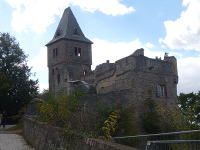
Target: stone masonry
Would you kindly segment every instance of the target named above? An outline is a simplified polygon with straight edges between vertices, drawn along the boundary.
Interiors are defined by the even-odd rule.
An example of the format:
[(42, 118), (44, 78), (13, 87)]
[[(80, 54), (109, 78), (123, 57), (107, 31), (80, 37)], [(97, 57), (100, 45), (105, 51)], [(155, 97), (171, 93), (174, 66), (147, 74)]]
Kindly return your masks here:
[(99, 94), (120, 93), (124, 96), (131, 101), (141, 101), (145, 99), (150, 97), (155, 100), (165, 101), (169, 104), (177, 104), (177, 86), (178, 80), (177, 65), (176, 58), (165, 53), (164, 59), (156, 58), (154, 59), (144, 56), (144, 49), (138, 49), (131, 55), (116, 61), (115, 63), (111, 63), (108, 61), (105, 63), (98, 65), (93, 71), (91, 70), (92, 60), (92, 53), (91, 46), (92, 42), (85, 37), (78, 24), (70, 8), (66, 8), (53, 38), (46, 46), (48, 47), (48, 56), (49, 78), (49, 90), (56, 94), (59, 90), (64, 89), (68, 93), (70, 93), (70, 86), (68, 81), (77, 80), (83, 80), (87, 82), (96, 86), (97, 92)]
[[(115, 143), (112, 142), (99, 139), (89, 138), (74, 134), (70, 136), (65, 130), (57, 127), (53, 127), (47, 124), (40, 122), (37, 121), (30, 118), (25, 117), (23, 121), (24, 121), (23, 128), (24, 135), (29, 143), (30, 143), (38, 150), (138, 150), (138, 149), (131, 147)], [(26, 149), (16, 149), (19, 150), (29, 150), (28, 148)], [(13, 149), (7, 149), (10, 150), (15, 150)]]

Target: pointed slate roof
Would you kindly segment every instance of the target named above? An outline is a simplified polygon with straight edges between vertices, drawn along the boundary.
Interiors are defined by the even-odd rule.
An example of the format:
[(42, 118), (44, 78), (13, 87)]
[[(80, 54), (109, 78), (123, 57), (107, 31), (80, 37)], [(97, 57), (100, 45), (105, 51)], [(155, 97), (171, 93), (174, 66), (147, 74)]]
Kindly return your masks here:
[(52, 40), (48, 43), (45, 45), (50, 45), (52, 43), (57, 42), (55, 41), (65, 38), (63, 39), (75, 40), (90, 43), (92, 44), (93, 42), (86, 38), (83, 33), (77, 21), (70, 8), (69, 6), (68, 8), (66, 8), (63, 14), (59, 24)]

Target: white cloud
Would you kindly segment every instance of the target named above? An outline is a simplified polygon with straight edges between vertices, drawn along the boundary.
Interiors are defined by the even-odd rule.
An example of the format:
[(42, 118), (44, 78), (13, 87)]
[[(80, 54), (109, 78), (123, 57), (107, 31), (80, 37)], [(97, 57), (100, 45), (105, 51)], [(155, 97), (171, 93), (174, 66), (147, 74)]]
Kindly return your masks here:
[(197, 58), (191, 57), (187, 57), (189, 58), (182, 58), (178, 60), (178, 69), (179, 77), (178, 92), (188, 93), (191, 92), (195, 92), (200, 91), (200, 84), (199, 80), (200, 74), (200, 57), (195, 57)]
[(38, 54), (34, 57), (28, 61), (28, 66), (32, 67), (32, 71), (35, 72), (40, 72), (47, 71), (48, 67), (47, 69), (47, 48), (45, 47), (41, 47)]
[(104, 14), (116, 16), (117, 15), (123, 15), (134, 11), (136, 10), (132, 7), (128, 7), (121, 3), (119, 2), (123, 0), (73, 0), (72, 4), (80, 6), (81, 8), (90, 12), (94, 12), (98, 10), (99, 11), (103, 12)]
[(49, 86), (48, 88), (48, 83), (40, 83), (39, 86), (39, 90), (41, 93), (45, 90), (48, 90)]
[(12, 15), (12, 26), (17, 32), (26, 31), (30, 29), (38, 33), (40, 33), (44, 32), (49, 25), (55, 22), (55, 16), (61, 16), (61, 13), (62, 15), (64, 9), (70, 5), (76, 5), (83, 9), (84, 10), (91, 12), (99, 11), (107, 15), (112, 15), (114, 16), (119, 15), (123, 15), (134, 11), (135, 9), (132, 7), (128, 7), (123, 4), (122, 5), (122, 0), (68, 0), (5, 0), (8, 4), (14, 8), (14, 11)]
[(150, 49), (151, 49), (155, 46), (153, 44), (148, 42), (148, 44), (147, 42), (145, 46)]
[(41, 93), (44, 89), (48, 89), (48, 76), (47, 59), (47, 51), (46, 47), (41, 47), (37, 55), (28, 61), (28, 66), (33, 68), (32, 69), (31, 71), (34, 73), (36, 73), (34, 77), (33, 75), (32, 77), (34, 80), (39, 79), (39, 90)]
[(167, 21), (164, 22), (164, 23), (166, 31), (166, 35), (164, 39), (160, 39), (160, 42), (168, 46), (169, 48), (174, 49), (185, 49), (196, 50), (200, 51), (200, 5), (200, 0), (183, 0), (182, 5), (187, 9), (183, 11), (182, 12), (180, 16), (181, 17), (176, 20), (172, 21), (173, 20)]

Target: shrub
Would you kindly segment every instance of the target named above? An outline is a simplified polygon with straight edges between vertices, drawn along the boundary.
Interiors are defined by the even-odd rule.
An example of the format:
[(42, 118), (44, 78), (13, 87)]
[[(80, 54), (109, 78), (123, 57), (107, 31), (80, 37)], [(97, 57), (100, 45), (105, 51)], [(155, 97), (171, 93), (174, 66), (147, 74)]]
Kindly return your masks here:
[(144, 102), (143, 109), (142, 107), (143, 113), (142, 111), (140, 118), (141, 116), (141, 121), (143, 129), (144, 129), (145, 133), (156, 133), (160, 132), (160, 128), (159, 126), (160, 122), (159, 118), (160, 116), (156, 109), (156, 105), (157, 106), (155, 102), (151, 99), (146, 99)]
[(134, 135), (139, 134), (140, 130), (139, 132), (139, 127), (137, 126), (140, 126), (138, 119), (135, 112), (135, 108), (134, 110), (131, 106), (130, 108), (127, 108), (121, 109), (120, 117), (118, 121), (118, 127), (114, 135), (115, 136), (130, 136)]
[(107, 120), (105, 120), (104, 125), (102, 128), (103, 134), (105, 138), (109, 139), (111, 138), (113, 134), (116, 130), (118, 123), (118, 122), (120, 115), (120, 110), (116, 110), (112, 112), (109, 116)]
[(42, 94), (42, 98), (46, 101), (43, 103), (39, 103), (38, 105), (38, 109), (39, 117), (41, 121), (45, 121), (49, 123), (54, 125), (63, 127), (64, 126), (70, 126), (70, 122), (68, 121), (76, 112), (80, 111), (80, 104), (78, 100), (84, 93), (80, 91), (77, 91), (69, 95), (62, 93), (57, 96), (55, 96), (49, 92), (45, 92), (43, 96)]

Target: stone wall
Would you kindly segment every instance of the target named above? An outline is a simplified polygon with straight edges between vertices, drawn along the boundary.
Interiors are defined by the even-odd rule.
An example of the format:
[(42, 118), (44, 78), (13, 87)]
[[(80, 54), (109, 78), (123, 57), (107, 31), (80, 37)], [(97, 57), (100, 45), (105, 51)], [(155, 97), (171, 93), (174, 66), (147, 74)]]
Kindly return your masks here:
[[(52, 92), (56, 93), (61, 89), (70, 87), (67, 83), (68, 81), (75, 80), (80, 80), (81, 77), (87, 72), (91, 71), (92, 58), (91, 49), (91, 45), (92, 44), (78, 41), (71, 40), (61, 39), (55, 43), (48, 45), (48, 57), (49, 77), (49, 88)], [(81, 48), (81, 57), (75, 55), (75, 47)], [(56, 49), (57, 51), (56, 56), (52, 55), (55, 54), (52, 52)], [(58, 74), (59, 76), (59, 83), (58, 80)]]
[(26, 139), (29, 142), (38, 150), (137, 150), (137, 149), (119, 144), (106, 141), (99, 139), (88, 138), (84, 138), (79, 136), (67, 136), (67, 135), (63, 129), (57, 127), (53, 127), (48, 125), (44, 123), (38, 122), (30, 118), (26, 117), (24, 119), (24, 135)]
[[(107, 62), (97, 66), (93, 73), (93, 78), (88, 77), (86, 81), (90, 83), (94, 83), (96, 85), (97, 93), (100, 94), (104, 94), (112, 92), (117, 92), (127, 90), (131, 92), (126, 96), (131, 98), (128, 100), (133, 102), (131, 104), (135, 103), (134, 100), (140, 101), (141, 102), (150, 96), (153, 100), (160, 101), (158, 100), (164, 101), (169, 104), (177, 104), (177, 88), (178, 78), (176, 58), (172, 56), (165, 55), (164, 59), (158, 58), (158, 57), (154, 59), (150, 58), (144, 56), (144, 49), (140, 49), (135, 51), (132, 55), (126, 57), (119, 60), (114, 63)], [(124, 95), (126, 93), (121, 93)], [(85, 78), (81, 78), (84, 80)]]

